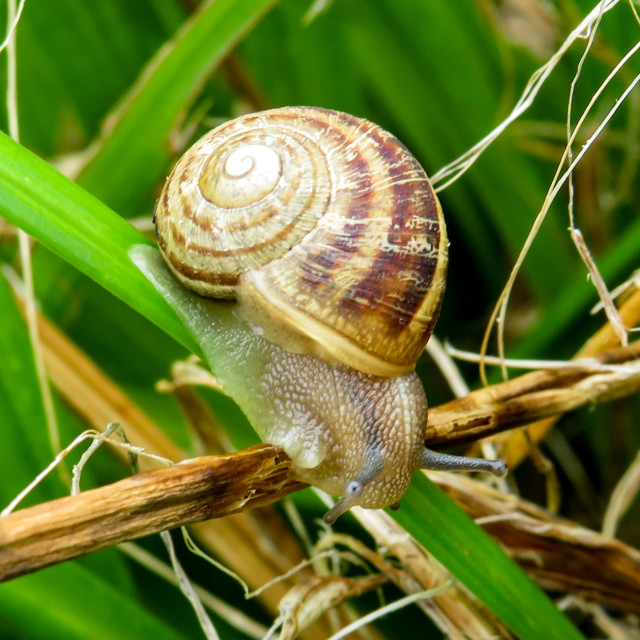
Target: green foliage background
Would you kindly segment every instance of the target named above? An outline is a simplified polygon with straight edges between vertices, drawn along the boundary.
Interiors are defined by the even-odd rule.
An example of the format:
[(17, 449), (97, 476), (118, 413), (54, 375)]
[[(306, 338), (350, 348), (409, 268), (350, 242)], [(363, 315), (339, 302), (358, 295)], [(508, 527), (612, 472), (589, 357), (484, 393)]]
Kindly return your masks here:
[[(133, 276), (122, 250), (139, 237), (130, 227), (112, 219), (110, 208), (125, 218), (150, 217), (155, 197), (172, 162), (190, 142), (220, 121), (244, 111), (283, 105), (308, 104), (344, 110), (374, 120), (400, 137), (431, 173), (460, 155), (504, 118), (532, 74), (592, 7), (587, 1), (527, 5), (526, 28), (518, 30), (511, 4), (464, 0), (453, 3), (418, 0), (337, 0), (309, 22), (310, 3), (297, 0), (224, 0), (203, 4), (194, 19), (195, 3), (176, 0), (111, 0), (100, 2), (29, 0), (18, 30), (18, 112), (22, 145), (48, 161), (73, 172), (79, 185), (107, 206), (101, 205), (2, 140), (0, 214), (14, 216), (49, 248), (38, 244), (33, 254), (37, 298), (41, 308), (185, 448), (191, 446), (178, 407), (152, 389), (156, 379), (167, 375), (172, 361), (187, 354), (188, 337), (167, 308)], [(437, 333), (459, 346), (477, 350), (486, 321), (542, 202), (562, 151), (569, 88), (582, 48), (574, 47), (550, 78), (530, 111), (492, 146), (463, 178), (440, 194), (449, 225), (451, 269), (446, 299)], [(0, 586), (0, 638), (198, 637), (194, 617), (179, 593), (111, 550)], [(507, 334), (510, 353), (541, 358), (569, 358), (603, 321), (587, 314), (597, 299), (567, 233), (566, 202), (556, 201), (525, 263), (514, 294)], [(576, 172), (576, 214), (608, 285), (614, 287), (637, 267), (640, 250), (638, 134), (640, 100), (635, 96), (625, 105)], [(566, 419), (552, 449), (563, 481), (565, 515), (597, 529), (610, 491), (639, 446), (633, 423), (639, 412), (636, 399)], [(3, 465), (0, 502), (4, 506), (52, 457), (24, 325), (4, 277), (0, 279), (0, 456)], [(606, 15), (577, 87), (573, 114), (579, 114), (613, 65), (638, 40), (639, 27), (625, 2)], [(623, 70), (594, 112), (591, 130), (640, 68), (637, 56)], [(446, 387), (426, 360), (419, 365), (432, 405), (450, 397)], [(96, 458), (85, 483), (110, 481), (124, 473), (107, 455)], [(64, 443), (84, 427), (60, 399), (55, 401)], [(540, 498), (543, 482), (527, 467), (517, 477), (523, 495)], [(30, 498), (31, 503), (65, 494), (68, 489), (55, 476)], [(0, 257), (6, 265), (17, 265), (16, 243), (10, 239), (0, 242)], [(213, 592), (230, 591), (226, 580), (197, 573)], [(621, 535), (637, 546), (639, 529), (629, 517)], [(214, 397), (218, 412), (232, 425), (238, 414)], [(243, 636), (217, 621), (222, 637)], [(267, 622), (257, 605), (240, 605)], [(312, 500), (301, 504), (314, 515), (321, 512)], [(413, 492), (404, 519), (415, 517)], [(473, 384), (477, 372), (471, 367), (463, 369)], [(6, 109), (0, 122), (6, 131)]]

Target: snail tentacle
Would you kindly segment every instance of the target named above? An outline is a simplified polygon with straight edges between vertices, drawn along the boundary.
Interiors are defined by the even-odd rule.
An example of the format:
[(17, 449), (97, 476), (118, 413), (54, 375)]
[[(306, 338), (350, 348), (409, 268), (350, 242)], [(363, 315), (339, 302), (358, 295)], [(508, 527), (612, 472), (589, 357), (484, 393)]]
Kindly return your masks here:
[(429, 470), (458, 471), (481, 471), (488, 472), (500, 478), (505, 477), (509, 469), (504, 461), (453, 455), (434, 451), (424, 446), (420, 459), (420, 467)]

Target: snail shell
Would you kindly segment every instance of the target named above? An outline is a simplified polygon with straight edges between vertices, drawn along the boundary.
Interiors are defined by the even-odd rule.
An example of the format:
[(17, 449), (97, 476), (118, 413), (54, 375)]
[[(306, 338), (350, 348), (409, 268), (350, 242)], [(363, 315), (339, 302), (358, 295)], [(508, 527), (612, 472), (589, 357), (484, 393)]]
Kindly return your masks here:
[(317, 356), (378, 376), (397, 376), (412, 370), (433, 329), (443, 297), (447, 259), (447, 237), (439, 203), (421, 165), (395, 137), (367, 120), (321, 108), (299, 107), (272, 110), (232, 120), (205, 135), (177, 162), (154, 211), (159, 245), (171, 269), (185, 285), (204, 296), (239, 299), (242, 316), (265, 332), (266, 337), (289, 351)]

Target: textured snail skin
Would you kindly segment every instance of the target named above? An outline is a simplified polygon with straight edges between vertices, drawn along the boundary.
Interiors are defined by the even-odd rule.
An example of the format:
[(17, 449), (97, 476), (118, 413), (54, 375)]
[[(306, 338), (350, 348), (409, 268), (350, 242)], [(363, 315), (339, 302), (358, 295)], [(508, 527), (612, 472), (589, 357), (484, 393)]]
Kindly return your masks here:
[(273, 351), (260, 382), (277, 410), (273, 417), (273, 426), (266, 439), (281, 445), (296, 464), (296, 473), (300, 479), (323, 489), (332, 495), (343, 496), (349, 483), (357, 479), (364, 485), (356, 503), (364, 507), (377, 508), (398, 502), (407, 489), (414, 471), (421, 466), (427, 411), (426, 398), (420, 381), (415, 373), (389, 378), (373, 376), (328, 363), (318, 358), (289, 353), (279, 349)]
[(237, 401), (262, 439), (281, 446), (293, 460), (297, 477), (342, 498), (326, 517), (328, 522), (353, 505), (375, 508), (398, 503), (417, 468), (486, 470), (503, 476), (505, 464), (433, 453), (423, 446), (428, 407), (423, 388), (413, 369), (432, 331), (442, 302), (447, 258), (447, 237), (440, 207), (423, 169), (396, 138), (366, 120), (324, 109), (301, 107), (272, 110), (235, 119), (205, 135), (177, 162), (156, 205), (155, 216), (159, 247), (169, 268), (185, 286), (203, 296), (238, 299), (236, 304), (213, 303), (180, 291), (149, 256), (134, 259), (170, 300), (200, 343), (225, 391)]

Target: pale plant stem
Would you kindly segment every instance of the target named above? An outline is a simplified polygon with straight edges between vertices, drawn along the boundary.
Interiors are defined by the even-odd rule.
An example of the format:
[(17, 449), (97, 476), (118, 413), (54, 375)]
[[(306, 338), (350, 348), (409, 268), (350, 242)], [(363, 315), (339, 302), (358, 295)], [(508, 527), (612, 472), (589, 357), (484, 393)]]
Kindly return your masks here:
[(0, 48), (0, 52), (6, 48), (7, 56), (7, 79), (6, 102), (8, 117), (8, 126), (9, 134), (17, 143), (19, 140), (19, 133), (17, 107), (16, 47), (15, 30), (24, 4), (24, 0), (18, 8), (15, 0), (8, 0), (7, 8), (9, 13), (7, 14), (9, 27), (7, 35)]
[(615, 536), (618, 525), (623, 516), (637, 497), (640, 490), (640, 451), (635, 458), (627, 470), (619, 480), (613, 491), (604, 515), (602, 530), (603, 534), (611, 537)]
[(206, 552), (201, 549), (190, 534), (186, 527), (182, 527), (181, 530), (185, 544), (191, 553), (203, 559), (220, 571), (236, 581), (243, 590), (245, 598), (249, 598), (250, 589), (246, 581), (237, 573), (225, 565), (218, 561)]
[(30, 246), (30, 237), (20, 229), (18, 233), (22, 269), (25, 288), (25, 313), (33, 354), (37, 377), (42, 399), (49, 440), (53, 453), (60, 452), (61, 444), (59, 430), (50, 386), (44, 362), (42, 346), (37, 327), (37, 313), (34, 290)]
[(455, 397), (459, 398), (469, 394), (469, 388), (467, 384), (451, 356), (451, 351), (443, 345), (441, 341), (434, 335), (432, 335), (426, 347), (427, 352), (438, 368), (446, 380)]
[[(104, 441), (103, 439), (94, 439), (86, 450), (81, 456), (79, 462), (74, 466), (70, 491), (70, 495), (75, 495), (79, 494), (81, 490), (80, 485), (82, 472), (85, 466), (94, 453)], [(104, 438), (109, 438), (119, 425), (114, 423), (109, 425), (107, 429), (104, 433)]]
[(410, 605), (421, 600), (432, 598), (451, 586), (450, 582), (436, 588), (411, 594), (376, 610), (360, 618), (354, 622), (346, 626), (337, 633), (331, 636), (328, 640), (339, 640), (345, 637), (354, 631), (369, 623), (390, 613)]
[[(177, 557), (170, 531), (161, 531), (160, 536), (168, 552), (175, 577), (179, 588), (192, 606), (202, 630), (207, 640), (219, 640), (219, 636), (211, 620), (207, 614), (197, 591), (187, 575)], [(103, 440), (94, 440), (82, 456), (74, 470), (71, 495), (80, 493), (80, 478), (82, 470), (93, 454), (101, 444)], [(104, 433), (105, 439), (118, 430), (126, 443), (126, 437), (120, 425), (112, 422)], [(137, 455), (130, 456), (134, 473), (139, 473), (140, 471)]]
[[(480, 156), (504, 131), (507, 127), (524, 113), (533, 103), (538, 93), (548, 77), (564, 55), (576, 40), (584, 38), (584, 33), (590, 33), (599, 16), (611, 10), (618, 4), (619, 0), (602, 0), (596, 6), (568, 36), (550, 60), (532, 74), (520, 98), (509, 115), (493, 130), (461, 156), (435, 173), (430, 179), (438, 192), (445, 189), (458, 179), (471, 167)], [(444, 184), (440, 184), (445, 178), (449, 178)]]
[(300, 540), (307, 554), (310, 555), (314, 546), (312, 540), (310, 533), (299, 511), (293, 501), (288, 496), (282, 500), (282, 506), (285, 513), (293, 530)]
[[(587, 43), (578, 63), (574, 76), (570, 84), (567, 106), (566, 131), (566, 137), (568, 142), (565, 149), (567, 161), (570, 165), (573, 158), (573, 141), (580, 127), (580, 121), (577, 125), (575, 131), (572, 131), (571, 116), (576, 86), (581, 75), (584, 64), (592, 47), (597, 32), (597, 28), (602, 18), (602, 12), (600, 12), (590, 33)], [(571, 228), (575, 228), (574, 213), (574, 198), (575, 192), (573, 180), (573, 175), (570, 175), (568, 181), (568, 190), (569, 194), (568, 203), (568, 212)], [(560, 164), (557, 171), (559, 171), (562, 165)], [(587, 113), (589, 106), (583, 115)]]
[[(575, 190), (573, 178), (573, 173), (568, 178), (568, 205), (569, 226), (571, 237), (583, 261), (587, 267), (593, 283), (603, 304), (606, 314), (622, 345), (626, 345), (628, 341), (624, 327), (610, 294), (580, 230), (575, 225)], [(573, 160), (573, 143), (584, 117), (579, 122), (576, 127), (575, 136), (572, 130), (571, 116), (576, 86), (581, 75), (584, 64), (593, 45), (598, 26), (602, 18), (602, 12), (591, 32), (587, 45), (580, 59), (573, 79), (570, 85), (567, 113), (566, 133), (568, 142), (567, 147), (567, 161), (570, 165)]]
[(95, 438), (100, 437), (100, 433), (93, 431), (86, 431), (75, 438), (72, 443), (60, 451), (48, 465), (6, 506), (0, 513), (0, 518), (9, 515), (22, 500), (62, 461), (65, 456), (83, 441), (88, 438)]
[[(37, 313), (34, 290), (29, 236), (23, 230), (18, 230), (20, 260), (23, 274), (25, 293), (25, 313), (30, 339), (32, 346), (36, 373), (41, 394), (48, 435), (52, 450), (55, 454), (61, 450), (61, 443), (51, 390), (45, 368), (41, 342), (38, 334), (37, 323)], [(24, 6), (24, 0), (16, 7), (16, 0), (8, 0), (8, 15), (9, 31), (0, 49), (6, 47), (7, 57), (7, 92), (6, 96), (9, 133), (13, 140), (19, 143), (19, 132), (16, 65), (16, 45), (15, 30)], [(63, 476), (68, 474), (61, 468)]]
[(168, 551), (173, 569), (178, 580), (179, 587), (192, 606), (196, 614), (198, 621), (203, 632), (208, 640), (219, 640), (219, 636), (211, 620), (206, 612), (195, 588), (182, 566), (177, 557), (170, 531), (162, 531), (160, 535)]
[[(640, 269), (636, 269), (627, 279), (627, 280), (619, 285), (610, 292), (613, 299), (617, 298), (623, 293), (630, 290), (633, 287), (640, 290)], [(593, 306), (590, 311), (590, 315), (594, 315), (603, 309), (604, 306), (601, 300)], [(628, 329), (628, 331), (633, 331), (633, 329)]]
[[(201, 586), (193, 585), (203, 604), (234, 627), (249, 637), (258, 640), (264, 636), (267, 631), (266, 627), (249, 617), (239, 610), (231, 606), (225, 601), (217, 597)], [(175, 586), (179, 586), (178, 579), (170, 566), (135, 543), (131, 542), (126, 542), (118, 545), (118, 550), (122, 552), (153, 573)]]
[(16, 10), (15, 0), (9, 0), (8, 7), (9, 12), (8, 15), (8, 28), (4, 39), (0, 44), (0, 53), (7, 48), (14, 39), (13, 36), (16, 28), (20, 20), (26, 1), (27, 0), (20, 0)]
[[(627, 60), (640, 49), (639, 41), (622, 59), (597, 90), (580, 118), (562, 157), (560, 161), (554, 178), (550, 186), (541, 209), (537, 216), (510, 274), (506, 284), (494, 308), (488, 323), (483, 339), (481, 349), (482, 354), (487, 352), (489, 340), (493, 327), (498, 318), (502, 318), (503, 325), (508, 302), (513, 285), (528, 252), (547, 214), (552, 203), (567, 180), (593, 143), (602, 132), (617, 111), (640, 81), (640, 74), (635, 77), (612, 107), (562, 175), (558, 178), (562, 168), (567, 159), (569, 146), (573, 143), (579, 130), (596, 101), (601, 94)], [(487, 382), (484, 367), (481, 361), (480, 368), (482, 378)]]
[(480, 363), (483, 359), (486, 365), (497, 366), (505, 366), (511, 368), (533, 370), (568, 369), (573, 368), (584, 371), (605, 372), (630, 371), (631, 364), (608, 364), (600, 362), (597, 358), (586, 357), (567, 360), (523, 359), (513, 359), (484, 355), (474, 352), (463, 350), (447, 345), (447, 351), (453, 358), (474, 363)]
[[(167, 466), (173, 464), (170, 460), (154, 454), (146, 453), (143, 449), (125, 442), (117, 442), (110, 439), (113, 425), (109, 425), (105, 432), (98, 432), (94, 430), (88, 430), (80, 434), (68, 445), (59, 451), (48, 465), (39, 473), (32, 480), (0, 513), (0, 517), (8, 516), (28, 494), (54, 469), (59, 465), (66, 456), (85, 440), (90, 439), (108, 443), (125, 450), (130, 454), (136, 456), (143, 456), (161, 463)], [(81, 474), (82, 466), (87, 461), (84, 455), (78, 466), (77, 478), (80, 472)], [(77, 479), (73, 485), (79, 485), (79, 479)], [(91, 453), (95, 450), (94, 446), (91, 450)]]
[(608, 320), (617, 336), (621, 345), (626, 346), (628, 343), (628, 333), (613, 300), (613, 296), (609, 291), (603, 278), (580, 230), (572, 226), (570, 229), (572, 239), (582, 259), (589, 271), (589, 276), (598, 293), (601, 302)]
[(339, 554), (333, 550), (327, 550), (329, 551), (318, 552), (311, 557), (300, 562), (296, 565), (286, 572), (274, 578), (253, 591), (245, 594), (246, 599), (250, 599), (256, 597), (272, 586), (280, 582), (284, 581), (293, 576), (307, 567), (314, 565), (316, 561), (329, 557), (339, 556)]
[(316, 554), (312, 557), (302, 561), (285, 573), (278, 576), (252, 591), (250, 589), (248, 585), (240, 576), (199, 548), (187, 529), (183, 526), (182, 531), (185, 543), (190, 552), (202, 558), (222, 572), (238, 582), (244, 593), (245, 599), (251, 599), (258, 596), (273, 585), (286, 580), (305, 568), (314, 564), (317, 560), (336, 555), (334, 551), (329, 551)]

